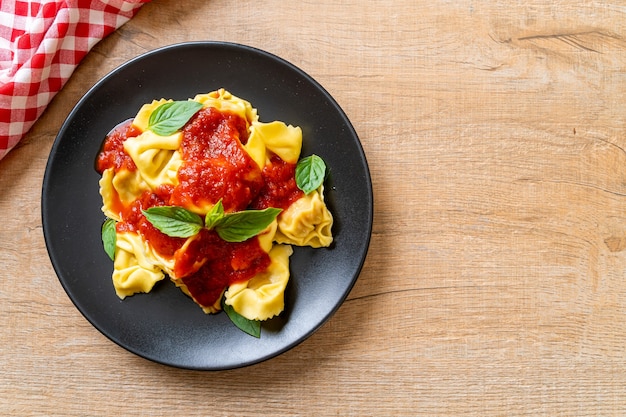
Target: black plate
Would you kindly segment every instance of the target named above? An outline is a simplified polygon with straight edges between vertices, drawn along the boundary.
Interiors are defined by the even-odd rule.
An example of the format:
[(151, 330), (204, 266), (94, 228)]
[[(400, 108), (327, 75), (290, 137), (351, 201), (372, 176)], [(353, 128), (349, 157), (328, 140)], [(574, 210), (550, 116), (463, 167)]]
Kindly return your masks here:
[[(66, 119), (53, 145), (44, 176), (42, 195), (42, 217), (45, 240), (52, 263), (63, 287), (80, 312), (101, 332), (117, 344), (138, 355), (163, 364), (190, 369), (217, 370), (241, 367), (271, 358), (293, 347), (307, 338), (331, 317), (345, 299), (356, 281), (365, 259), (371, 235), (373, 212), (372, 186), (366, 159), (356, 132), (338, 104), (315, 80), (291, 64), (269, 53), (249, 47), (230, 43), (194, 42), (165, 47), (137, 57), (111, 72), (86, 93)], [(118, 123), (134, 116), (141, 105), (159, 98), (186, 99), (222, 87), (250, 102), (257, 108), (262, 121), (280, 120), (303, 129), (303, 156), (315, 153), (325, 160), (331, 171), (325, 188), (327, 203), (335, 218), (333, 247), (324, 249), (295, 248), (291, 261), (291, 276), (286, 293), (285, 310), (280, 316), (264, 323), (260, 340), (247, 335), (232, 325), (225, 314), (207, 315), (168, 280), (158, 283), (151, 293), (132, 296), (122, 301), (117, 298), (111, 281), (112, 263), (102, 248), (100, 230), (104, 217), (94, 161), (104, 136)]]

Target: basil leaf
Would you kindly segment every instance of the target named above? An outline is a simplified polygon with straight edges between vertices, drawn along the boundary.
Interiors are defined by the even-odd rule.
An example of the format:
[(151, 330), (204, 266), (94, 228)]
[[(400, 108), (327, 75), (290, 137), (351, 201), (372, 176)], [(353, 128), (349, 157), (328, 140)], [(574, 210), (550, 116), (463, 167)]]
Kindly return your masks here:
[(205, 226), (209, 229), (213, 228), (223, 219), (224, 215), (224, 209), (222, 204), (222, 200), (220, 199), (205, 216)]
[(163, 233), (171, 237), (179, 237), (183, 238), (190, 237), (198, 233), (203, 228), (203, 222), (200, 216), (181, 207), (175, 206), (159, 206), (152, 207), (142, 212), (148, 221), (156, 228)]
[(102, 241), (105, 251), (111, 260), (115, 260), (115, 256), (116, 240), (117, 237), (116, 232), (116, 223), (114, 219), (107, 218), (103, 224), (101, 229)]
[(260, 338), (261, 330), (261, 325), (260, 321), (254, 320), (250, 320), (236, 312), (233, 307), (227, 304), (222, 299), (222, 307), (224, 311), (227, 315), (233, 324), (241, 330), (248, 334), (257, 338)]
[(325, 178), (326, 165), (322, 158), (316, 155), (311, 155), (311, 156), (301, 159), (296, 166), (295, 175), (296, 184), (306, 195), (317, 189), (323, 182)]
[(219, 223), (214, 228), (219, 236), (224, 240), (230, 242), (242, 242), (258, 234), (270, 225), (282, 210), (270, 207), (263, 210), (249, 210), (231, 213), (227, 213)]
[(164, 103), (155, 109), (150, 115), (148, 123), (148, 128), (158, 135), (163, 136), (170, 136), (183, 127), (204, 105), (198, 102), (189, 100), (190, 101), (176, 101)]

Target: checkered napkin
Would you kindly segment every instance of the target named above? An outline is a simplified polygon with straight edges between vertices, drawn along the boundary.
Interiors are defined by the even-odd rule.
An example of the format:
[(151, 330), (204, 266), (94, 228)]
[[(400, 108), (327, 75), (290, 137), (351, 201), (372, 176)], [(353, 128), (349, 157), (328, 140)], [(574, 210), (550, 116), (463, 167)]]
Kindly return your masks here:
[(13, 148), (36, 121), (57, 92), (62, 88), (80, 61), (94, 45), (133, 17), (142, 5), (151, 0), (0, 0), (0, 160)]

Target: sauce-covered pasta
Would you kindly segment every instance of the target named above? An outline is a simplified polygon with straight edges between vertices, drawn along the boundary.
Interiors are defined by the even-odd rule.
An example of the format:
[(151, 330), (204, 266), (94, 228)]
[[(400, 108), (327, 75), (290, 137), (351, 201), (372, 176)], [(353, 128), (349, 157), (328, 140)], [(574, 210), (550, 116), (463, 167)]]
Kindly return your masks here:
[(208, 313), (218, 312), (224, 303), (249, 320), (267, 320), (284, 310), (284, 292), (290, 276), (289, 261), (293, 246), (328, 247), (332, 242), (332, 216), (324, 201), (324, 190), (321, 182), (315, 190), (305, 193), (295, 179), (302, 146), (302, 129), (277, 121), (260, 123), (256, 109), (248, 102), (221, 89), (185, 101), (157, 100), (142, 106), (134, 118), (115, 127), (106, 138), (96, 160), (96, 169), (102, 175), (99, 183), (105, 217), (114, 222), (114, 262), (112, 278), (115, 291), (120, 298), (151, 291), (155, 284), (167, 277)]

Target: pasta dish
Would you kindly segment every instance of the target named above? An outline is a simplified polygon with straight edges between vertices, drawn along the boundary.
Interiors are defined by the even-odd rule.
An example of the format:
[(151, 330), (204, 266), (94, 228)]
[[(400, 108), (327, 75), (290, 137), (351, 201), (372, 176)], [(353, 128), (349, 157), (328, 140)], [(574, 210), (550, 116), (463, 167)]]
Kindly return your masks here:
[(96, 168), (101, 175), (99, 185), (105, 219), (102, 232), (105, 249), (113, 261), (112, 281), (116, 293), (121, 299), (139, 293), (149, 293), (159, 281), (167, 277), (207, 313), (216, 313), (223, 309), (247, 320), (262, 321), (280, 314), (284, 308), (284, 293), (290, 276), (289, 261), (293, 246), (327, 247), (331, 245), (333, 218), (324, 200), (325, 163), (318, 155), (301, 157), (302, 129), (279, 121), (261, 122), (256, 109), (247, 101), (222, 89), (181, 101), (161, 99), (142, 106), (135, 117), (113, 128), (107, 136), (97, 157)]

